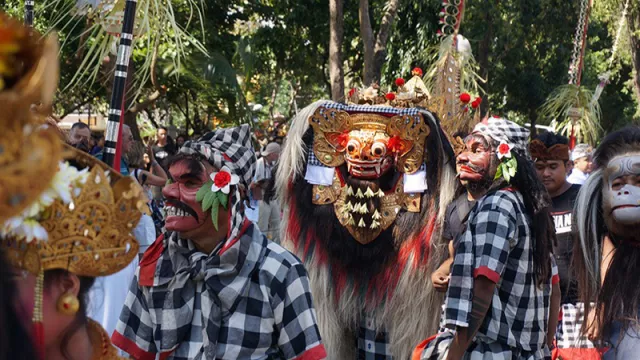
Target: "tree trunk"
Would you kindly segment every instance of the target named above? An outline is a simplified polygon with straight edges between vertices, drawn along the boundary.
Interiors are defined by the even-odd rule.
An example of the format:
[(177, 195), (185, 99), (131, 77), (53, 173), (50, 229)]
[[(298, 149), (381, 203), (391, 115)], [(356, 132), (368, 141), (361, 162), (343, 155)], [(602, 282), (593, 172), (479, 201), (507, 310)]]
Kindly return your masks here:
[(343, 4), (343, 0), (329, 0), (330, 20), (330, 31), (329, 56), (330, 68), (331, 90), (331, 96), (333, 101), (340, 102), (344, 102), (344, 76), (342, 56), (342, 47), (344, 31)]
[(627, 15), (630, 37), (630, 43), (632, 62), (634, 71), (633, 72), (633, 83), (637, 101), (640, 105), (640, 6), (636, 5), (631, 8)]
[(388, 0), (385, 6), (386, 11), (383, 16), (378, 34), (376, 39), (374, 51), (373, 74), (373, 82), (380, 82), (382, 69), (386, 59), (386, 47), (390, 35), (393, 22), (396, 16), (399, 3), (399, 0)]
[(364, 63), (363, 80), (363, 84), (366, 88), (374, 83), (374, 36), (370, 19), (369, 10), (369, 0), (360, 0), (359, 5), (360, 36), (363, 41), (363, 47), (364, 51), (363, 56)]

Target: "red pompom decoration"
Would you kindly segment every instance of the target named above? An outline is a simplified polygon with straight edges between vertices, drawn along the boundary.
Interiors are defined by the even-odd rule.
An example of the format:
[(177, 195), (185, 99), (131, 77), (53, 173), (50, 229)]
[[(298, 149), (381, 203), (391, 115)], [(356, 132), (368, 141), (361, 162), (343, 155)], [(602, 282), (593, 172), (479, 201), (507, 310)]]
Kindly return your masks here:
[(459, 98), (461, 102), (465, 103), (465, 104), (469, 102), (471, 99), (471, 98), (470, 94), (466, 93), (462, 93)]
[(471, 104), (472, 108), (475, 109), (479, 107), (480, 103), (476, 101), (473, 101)]
[(482, 102), (482, 98), (481, 97), (477, 97), (474, 101), (478, 103), (479, 104), (483, 103)]
[(401, 85), (402, 87), (405, 83), (405, 80), (402, 78), (398, 78), (395, 80), (395, 84), (400, 87)]
[(387, 100), (391, 101), (395, 100), (396, 96), (394, 93), (390, 92), (386, 94), (385, 97)]
[(417, 76), (418, 76), (422, 77), (423, 73), (422, 69), (418, 67), (415, 67), (412, 71), (412, 75)]
[(356, 90), (356, 88), (351, 88), (349, 91), (348, 96), (351, 97), (353, 96)]

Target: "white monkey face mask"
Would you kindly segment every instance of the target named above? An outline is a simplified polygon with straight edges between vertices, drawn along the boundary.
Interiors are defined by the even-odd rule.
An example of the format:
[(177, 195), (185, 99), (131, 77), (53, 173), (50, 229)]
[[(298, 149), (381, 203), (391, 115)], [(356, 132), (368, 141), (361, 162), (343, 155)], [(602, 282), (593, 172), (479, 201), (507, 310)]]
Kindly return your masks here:
[(603, 193), (605, 208), (605, 216), (608, 215), (612, 216), (612, 220), (623, 225), (627, 225), (640, 224), (640, 154), (630, 154), (613, 158), (609, 163), (604, 171), (605, 186), (603, 189)]

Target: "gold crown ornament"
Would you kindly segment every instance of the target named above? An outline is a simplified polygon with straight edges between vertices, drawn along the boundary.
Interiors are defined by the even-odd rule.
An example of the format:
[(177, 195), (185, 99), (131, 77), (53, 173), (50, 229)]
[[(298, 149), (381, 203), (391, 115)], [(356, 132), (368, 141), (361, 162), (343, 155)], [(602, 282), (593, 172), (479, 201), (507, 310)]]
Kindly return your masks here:
[(61, 154), (61, 144), (55, 130), (44, 125), (45, 119), (32, 110), (32, 105), (38, 104), (42, 107), (51, 107), (58, 80), (57, 39), (53, 35), (43, 39), (37, 34), (32, 32), (21, 23), (10, 18), (6, 14), (0, 13), (0, 109), (0, 125), (2, 129), (0, 133), (0, 224), (27, 208), (47, 187), (56, 172)]
[(131, 177), (122, 176), (106, 165), (89, 155), (64, 144), (64, 162), (60, 162), (58, 171), (49, 186), (37, 200), (19, 216), (6, 221), (2, 229), (1, 244), (7, 255), (8, 260), (15, 266), (35, 274), (41, 274), (46, 270), (63, 269), (80, 276), (97, 277), (116, 273), (128, 265), (138, 253), (139, 245), (132, 233), (143, 213), (148, 213), (147, 200), (140, 185)]

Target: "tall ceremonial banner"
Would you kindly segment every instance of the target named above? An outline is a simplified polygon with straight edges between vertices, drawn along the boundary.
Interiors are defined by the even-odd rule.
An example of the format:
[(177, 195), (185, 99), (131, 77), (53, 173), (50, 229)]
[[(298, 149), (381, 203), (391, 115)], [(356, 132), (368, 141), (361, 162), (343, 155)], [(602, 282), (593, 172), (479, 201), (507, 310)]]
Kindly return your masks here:
[(33, 25), (34, 15), (34, 1), (36, 0), (25, 0), (25, 24), (30, 27), (34, 26)]
[(126, 0), (122, 30), (120, 36), (120, 40), (115, 71), (115, 77), (108, 115), (107, 127), (103, 160), (109, 165), (120, 171), (121, 147), (119, 141), (121, 137), (121, 130), (124, 119), (126, 87), (129, 60), (131, 55), (133, 38), (133, 31), (135, 19), (137, 0)]

